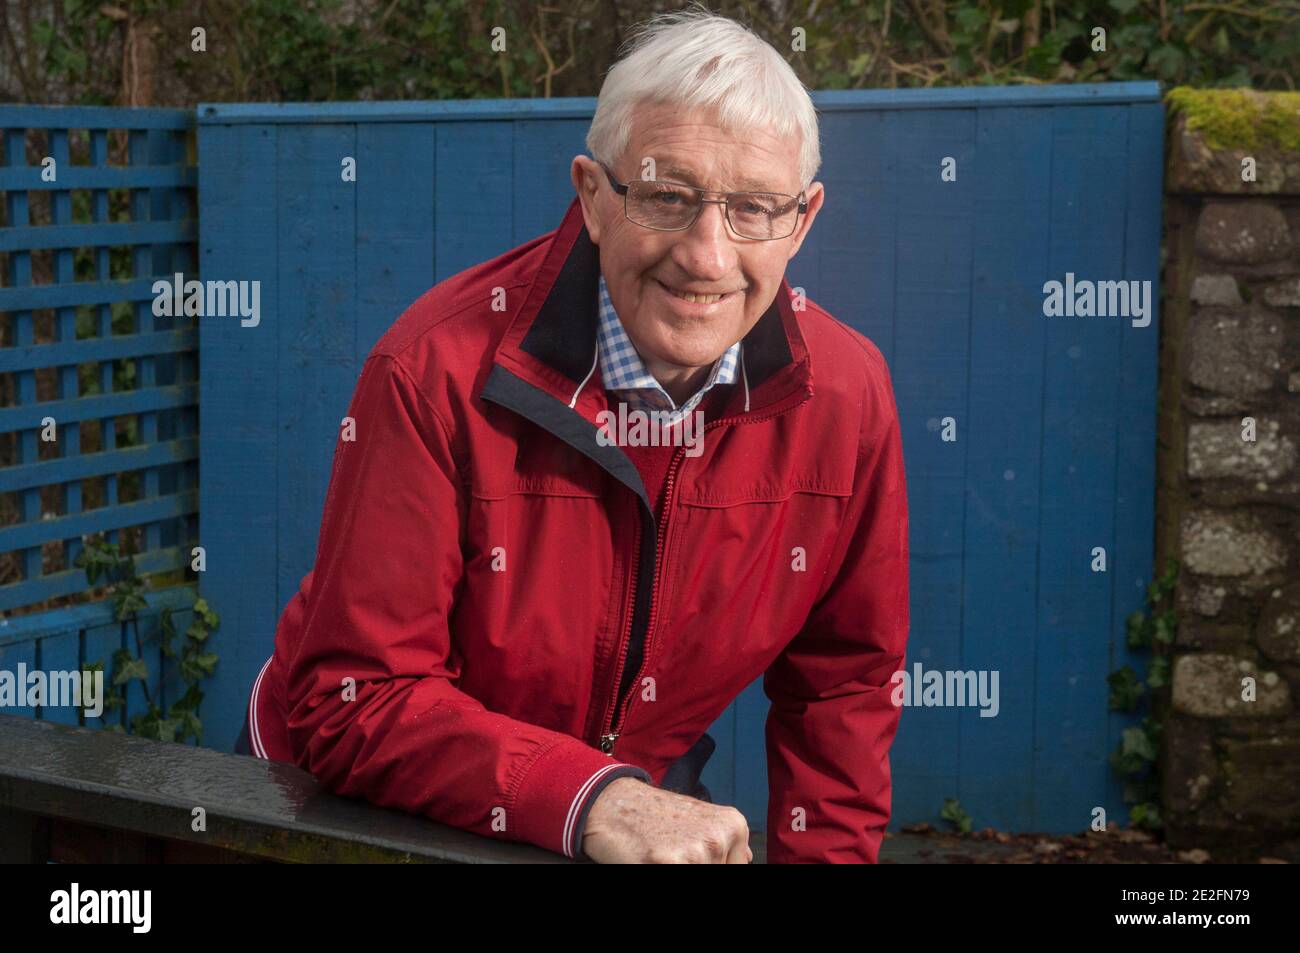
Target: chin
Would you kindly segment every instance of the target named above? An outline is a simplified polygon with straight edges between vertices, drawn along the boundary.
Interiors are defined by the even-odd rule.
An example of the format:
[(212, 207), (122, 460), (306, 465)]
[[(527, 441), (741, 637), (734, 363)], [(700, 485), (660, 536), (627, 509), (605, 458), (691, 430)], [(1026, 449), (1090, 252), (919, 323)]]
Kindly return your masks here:
[(716, 346), (681, 349), (667, 349), (661, 352), (664, 360), (681, 367), (700, 367), (710, 365), (722, 355), (730, 345), (726, 344), (720, 344)]

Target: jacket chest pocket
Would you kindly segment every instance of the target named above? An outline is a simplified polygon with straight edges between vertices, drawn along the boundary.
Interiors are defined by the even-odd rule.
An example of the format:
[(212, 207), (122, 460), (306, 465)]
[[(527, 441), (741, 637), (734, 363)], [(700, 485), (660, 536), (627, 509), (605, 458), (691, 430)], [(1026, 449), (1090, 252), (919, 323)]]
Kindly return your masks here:
[(742, 688), (761, 672), (797, 632), (827, 582), (851, 492), (848, 488), (796, 489), (788, 485), (770, 493), (709, 499), (687, 490), (678, 501), (673, 520), (668, 567), (653, 656), (656, 666), (736, 679)]
[(475, 660), (489, 660), (496, 691), (557, 693), (562, 708), (581, 723), (599, 661), (610, 654), (621, 598), (617, 578), (626, 545), (610, 507), (611, 481), (595, 463), (553, 436), (539, 432), (515, 443), (513, 459), (507, 457), (470, 488), (463, 553), (465, 561), (462, 586), (457, 603), (458, 638)]

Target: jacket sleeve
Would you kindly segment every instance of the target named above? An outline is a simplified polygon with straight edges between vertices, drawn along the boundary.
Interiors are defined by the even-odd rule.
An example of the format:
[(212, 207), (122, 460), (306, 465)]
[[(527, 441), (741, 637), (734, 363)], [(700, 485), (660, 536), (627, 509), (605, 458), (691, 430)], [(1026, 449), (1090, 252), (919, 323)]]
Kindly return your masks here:
[(372, 354), (364, 364), (349, 410), (356, 431), (351, 441), (345, 427), (337, 444), (322, 519), (312, 583), (296, 655), (287, 662), (287, 725), (293, 759), (329, 789), (499, 839), (523, 841), (572, 857), (579, 856), (586, 813), (603, 787), (616, 777), (633, 776), (650, 783), (648, 771), (616, 760), (573, 737), (492, 711), (457, 687), (461, 664), (450, 625), (463, 568), (462, 549), (467, 491), (454, 459), (452, 433), (402, 365), (388, 354)]
[(866, 385), (854, 485), (828, 573), (829, 581), (799, 632), (765, 673), (764, 689), (771, 702), (765, 730), (769, 781), (767, 843), (768, 863), (851, 862), (875, 863), (891, 809), (890, 749), (899, 724), (900, 709), (891, 702), (893, 673), (903, 667), (909, 624), (908, 509), (899, 422), (888, 368), (874, 345), (865, 344), (872, 368)]

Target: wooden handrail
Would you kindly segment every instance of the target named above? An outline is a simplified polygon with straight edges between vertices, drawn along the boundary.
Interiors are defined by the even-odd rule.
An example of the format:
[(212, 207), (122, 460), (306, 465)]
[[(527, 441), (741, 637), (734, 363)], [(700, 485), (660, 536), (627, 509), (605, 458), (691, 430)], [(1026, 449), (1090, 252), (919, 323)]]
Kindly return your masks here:
[[(266, 862), (573, 863), (566, 857), (531, 845), (494, 840), (404, 813), (328, 793), (308, 773), (288, 764), (98, 730), (61, 725), (0, 714), (0, 862)], [(200, 807), (206, 829), (194, 830)]]

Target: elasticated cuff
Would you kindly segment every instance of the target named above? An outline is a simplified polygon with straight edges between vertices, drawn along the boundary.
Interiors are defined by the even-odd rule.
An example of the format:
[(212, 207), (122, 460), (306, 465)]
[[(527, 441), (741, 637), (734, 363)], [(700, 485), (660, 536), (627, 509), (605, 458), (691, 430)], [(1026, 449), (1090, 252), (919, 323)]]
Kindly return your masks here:
[(554, 746), (541, 755), (524, 776), (514, 800), (517, 831), (521, 839), (573, 858), (579, 856), (582, 835), (590, 808), (603, 788), (618, 777), (635, 777), (647, 783), (653, 783), (649, 772), (635, 765), (617, 761), (575, 739)]

